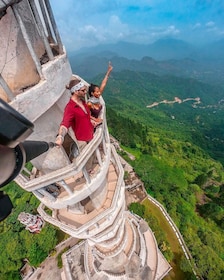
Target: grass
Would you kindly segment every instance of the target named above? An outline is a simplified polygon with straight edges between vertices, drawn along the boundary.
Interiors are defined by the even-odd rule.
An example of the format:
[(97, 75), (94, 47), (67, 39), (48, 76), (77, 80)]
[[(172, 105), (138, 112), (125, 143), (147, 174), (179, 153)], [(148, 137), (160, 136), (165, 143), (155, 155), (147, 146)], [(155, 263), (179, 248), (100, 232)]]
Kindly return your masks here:
[(160, 227), (162, 231), (166, 233), (167, 242), (168, 242), (174, 255), (173, 260), (169, 263), (172, 267), (172, 269), (169, 273), (164, 279), (165, 280), (173, 280), (186, 279), (186, 275), (180, 268), (180, 261), (181, 257), (185, 254), (183, 252), (176, 236), (170, 225), (162, 213), (157, 206), (152, 203), (149, 199), (145, 199), (142, 203), (146, 208), (145, 212), (146, 211), (157, 219), (159, 223), (159, 227)]
[(67, 239), (71, 236), (65, 233), (59, 229), (57, 231), (57, 237), (58, 243), (57, 241), (58, 244)]
[(69, 247), (64, 248), (58, 255), (57, 257), (58, 265), (57, 263), (58, 267), (59, 268), (61, 269), (63, 266), (62, 259), (62, 255), (71, 248)]

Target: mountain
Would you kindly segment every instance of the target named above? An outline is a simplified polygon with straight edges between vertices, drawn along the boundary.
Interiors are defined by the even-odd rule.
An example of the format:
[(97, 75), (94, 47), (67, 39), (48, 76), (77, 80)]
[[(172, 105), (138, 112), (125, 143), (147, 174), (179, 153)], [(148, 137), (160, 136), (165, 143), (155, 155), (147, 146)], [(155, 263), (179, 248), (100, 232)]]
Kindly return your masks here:
[[(144, 125), (150, 126), (153, 131), (166, 131), (166, 133), (172, 135), (173, 139), (181, 139), (187, 141), (204, 148), (209, 154), (224, 164), (224, 157), (223, 153), (224, 147), (223, 137), (224, 133), (224, 107), (223, 103), (224, 97), (224, 92), (223, 87), (206, 84), (193, 79), (180, 78), (168, 75), (160, 76), (151, 73), (123, 70), (125, 71), (115, 72), (110, 78), (104, 96), (108, 108), (112, 107), (116, 111), (121, 115), (133, 120), (137, 120)], [(92, 81), (98, 84), (102, 78), (102, 74)]]
[(167, 59), (184, 58), (189, 56), (192, 52), (196, 51), (196, 47), (187, 43), (183, 41), (170, 38), (162, 39), (157, 41), (152, 44), (144, 44), (130, 43), (121, 41), (115, 44), (111, 44), (99, 45), (94, 47), (88, 48), (83, 48), (79, 51), (70, 53), (70, 56), (85, 56), (98, 55), (104, 52), (108, 52), (112, 54), (130, 59), (140, 59), (145, 56), (153, 57), (155, 59), (160, 60)]
[(89, 55), (96, 54), (100, 54), (104, 52), (113, 53), (119, 56), (124, 57), (131, 59), (136, 58), (134, 59), (139, 59), (143, 56), (144, 56), (148, 54), (148, 45), (145, 45), (133, 43), (123, 42), (122, 41), (115, 44), (109, 44), (99, 45), (94, 47), (88, 48), (83, 48), (75, 54), (79, 56), (80, 56), (88, 54)]
[[(224, 249), (222, 245), (224, 241), (223, 231), (224, 227), (224, 175), (223, 171), (224, 159), (224, 143), (223, 139), (224, 133), (224, 91), (222, 87), (210, 85), (193, 79), (182, 78), (169, 75), (160, 76), (150, 73), (125, 70), (112, 73), (103, 95), (107, 106), (107, 121), (110, 133), (121, 143), (122, 147), (135, 156), (135, 160), (129, 160), (135, 171), (144, 183), (147, 192), (158, 200), (165, 208), (174, 220), (183, 236), (197, 267), (202, 279), (211, 280), (215, 279), (219, 280), (223, 279), (224, 265), (223, 261)], [(99, 83), (102, 79), (102, 75), (96, 77), (95, 83)], [(156, 222), (150, 217), (150, 225)], [(193, 279), (190, 275), (187, 279)]]
[(152, 57), (157, 60), (178, 59), (191, 58), (191, 54), (197, 51), (196, 47), (181, 40), (170, 39), (168, 38), (166, 39), (161, 39), (152, 44), (148, 46), (148, 56)]
[(219, 84), (223, 85), (224, 79), (224, 61), (220, 60), (197, 60), (188, 58), (182, 59), (174, 59), (159, 61), (156, 60), (151, 57), (146, 56), (139, 60), (133, 59), (129, 59), (122, 57), (117, 56), (110, 52), (106, 52), (102, 53), (89, 56), (74, 56), (70, 57), (70, 61), (72, 68), (73, 72), (78, 74), (88, 81), (91, 81), (92, 78), (99, 74), (105, 73), (108, 65), (108, 61), (111, 61), (114, 67), (113, 73), (118, 72), (124, 70), (128, 70), (140, 72), (146, 72), (162, 76), (163, 75), (173, 75), (179, 77), (192, 78), (204, 82), (214, 84)]
[(182, 41), (168, 38), (159, 40), (152, 44), (148, 45), (143, 45), (124, 42), (120, 42), (116, 44), (98, 45), (100, 46), (89, 48), (85, 48), (77, 52), (72, 52), (68, 53), (69, 59), (74, 73), (77, 73), (84, 78), (88, 80), (97, 75), (106, 71), (108, 61), (112, 61), (114, 67), (114, 71), (128, 70), (148, 72), (160, 75), (168, 74), (182, 77), (193, 78), (207, 83), (218, 84), (223, 84), (224, 80), (224, 39), (199, 48)]
[(216, 60), (223, 64), (224, 54), (224, 39), (218, 41), (212, 42), (209, 44), (208, 44), (201, 49), (201, 55), (202, 59), (211, 60)]
[(156, 60), (183, 59), (189, 58), (190, 59), (219, 59), (224, 60), (224, 39), (207, 44), (200, 47), (186, 42), (182, 40), (179, 40), (171, 38), (165, 38), (156, 41), (151, 44), (141, 44), (125, 42), (121, 41), (117, 43), (113, 44), (106, 44), (88, 48), (88, 47), (80, 49), (79, 51), (70, 52), (69, 55), (71, 57), (79, 57), (81, 58), (94, 55), (98, 56), (103, 55), (109, 57), (115, 56), (124, 57), (128, 59), (135, 59), (139, 60), (146, 56), (151, 57)]

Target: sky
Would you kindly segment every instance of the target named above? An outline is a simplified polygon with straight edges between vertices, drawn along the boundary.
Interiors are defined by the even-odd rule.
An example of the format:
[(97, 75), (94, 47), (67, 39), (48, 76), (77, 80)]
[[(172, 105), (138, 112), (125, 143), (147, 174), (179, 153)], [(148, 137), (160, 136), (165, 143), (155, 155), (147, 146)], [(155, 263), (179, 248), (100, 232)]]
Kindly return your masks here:
[(86, 47), (96, 46), (100, 44), (116, 43), (120, 41), (130, 42), (142, 44), (150, 44), (161, 38), (169, 37), (186, 41), (193, 44), (200, 45), (213, 41), (224, 39), (224, 0), (132, 0), (50, 0), (51, 5), (62, 41), (68, 51), (74, 51)]

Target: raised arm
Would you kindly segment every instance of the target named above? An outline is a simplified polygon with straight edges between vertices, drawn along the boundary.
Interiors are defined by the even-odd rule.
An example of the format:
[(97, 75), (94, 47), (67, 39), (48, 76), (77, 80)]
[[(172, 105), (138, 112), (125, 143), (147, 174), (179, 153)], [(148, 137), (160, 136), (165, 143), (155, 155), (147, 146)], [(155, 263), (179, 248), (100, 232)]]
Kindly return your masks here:
[(113, 68), (113, 65), (112, 67), (111, 62), (109, 62), (107, 71), (105, 76), (101, 83), (100, 88), (100, 93), (102, 94), (104, 90), (107, 83), (107, 81), (111, 72)]

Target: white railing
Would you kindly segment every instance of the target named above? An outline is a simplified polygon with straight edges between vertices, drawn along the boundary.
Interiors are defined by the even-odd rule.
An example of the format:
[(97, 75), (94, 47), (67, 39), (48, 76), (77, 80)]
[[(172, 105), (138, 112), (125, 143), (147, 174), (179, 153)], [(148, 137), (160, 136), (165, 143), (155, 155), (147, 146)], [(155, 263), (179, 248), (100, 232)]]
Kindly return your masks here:
[(105, 151), (106, 155), (109, 152), (110, 148), (109, 142), (109, 138), (106, 133), (103, 132), (103, 130), (108, 128), (105, 123), (103, 127), (98, 128), (94, 136), (93, 140), (83, 149), (81, 154), (77, 157), (75, 161), (68, 165), (58, 170), (53, 171), (49, 173), (36, 178), (31, 179), (21, 174), (15, 180), (27, 191), (31, 192), (36, 191), (41, 188), (62, 180), (69, 177), (74, 176), (80, 172), (82, 172), (86, 164), (89, 159), (99, 146), (102, 143), (107, 150)]
[[(103, 227), (105, 229), (116, 221), (122, 219), (124, 209), (125, 205), (123, 202), (124, 202), (124, 197), (120, 200), (120, 205), (116, 205), (112, 208), (107, 209), (103, 212), (98, 215), (93, 219), (78, 227), (67, 223), (63, 221), (59, 221), (57, 218), (53, 218), (51, 215), (47, 214), (45, 210), (44, 211), (45, 206), (42, 204), (39, 205), (38, 210), (39, 214), (43, 217), (44, 220), (54, 225), (59, 227), (64, 231), (74, 237), (81, 238), (93, 238), (97, 240), (97, 234), (100, 234), (100, 239), (102, 238), (103, 240), (108, 239), (113, 237), (117, 230), (116, 226), (120, 225), (116, 222), (114, 225), (114, 231), (110, 230), (111, 231), (104, 230), (104, 233), (102, 237), (100, 233), (101, 233)], [(113, 219), (109, 220), (105, 219), (108, 215), (112, 215)], [(102, 225), (99, 227), (97, 227), (97, 223), (98, 224)], [(80, 218), (81, 220), (81, 216), (80, 214)]]
[[(63, 208), (69, 205), (73, 205), (79, 201), (87, 197), (91, 193), (95, 191), (100, 185), (104, 183), (107, 171), (109, 167), (111, 156), (111, 149), (108, 131), (106, 122), (104, 119), (103, 125), (96, 130), (93, 140), (85, 147), (80, 155), (76, 158), (74, 162), (64, 167), (46, 174), (42, 175), (38, 177), (34, 178), (27, 173), (22, 172), (15, 180), (21, 187), (27, 191), (32, 192), (36, 195), (38, 199), (50, 208), (58, 209)], [(62, 184), (61, 182), (65, 182), (66, 178), (74, 177), (81, 172), (84, 177), (86, 182), (81, 189), (78, 190), (74, 187), (72, 191), (68, 185), (66, 189), (66, 183)], [(85, 168), (86, 164), (89, 159), (95, 152), (97, 158), (99, 166), (99, 171), (95, 177), (91, 178)], [(66, 194), (63, 198), (55, 197), (49, 193), (48, 195), (45, 187), (52, 185), (56, 184), (60, 186)], [(99, 150), (99, 146), (101, 146), (103, 150), (102, 158)], [(96, 178), (97, 176), (97, 184), (95, 184)], [(105, 109), (104, 112), (105, 117)]]

